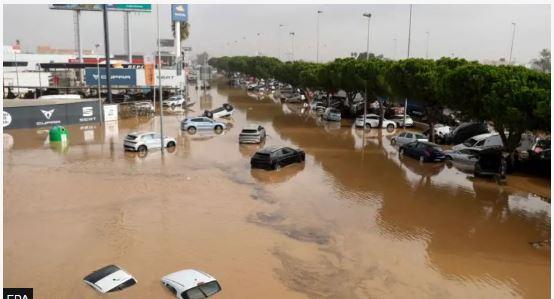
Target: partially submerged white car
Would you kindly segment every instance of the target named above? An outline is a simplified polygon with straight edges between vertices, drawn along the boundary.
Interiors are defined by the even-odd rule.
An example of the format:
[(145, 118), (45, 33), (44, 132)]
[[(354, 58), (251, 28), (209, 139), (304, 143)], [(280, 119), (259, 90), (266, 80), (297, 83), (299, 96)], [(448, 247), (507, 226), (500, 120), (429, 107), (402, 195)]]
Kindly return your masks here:
[(221, 287), (215, 278), (204, 272), (192, 269), (187, 269), (168, 274), (161, 279), (163, 285), (167, 287), (178, 299), (198, 299), (207, 298), (221, 291)]
[(110, 265), (99, 269), (84, 277), (84, 282), (92, 287), (96, 290), (101, 293), (105, 293), (110, 292), (119, 291), (134, 285), (137, 283), (137, 280), (130, 274), (121, 268), (115, 265)]
[[(154, 132), (134, 132), (127, 135), (124, 140), (124, 149), (127, 151), (133, 151), (144, 152), (150, 149), (161, 148), (161, 134)], [(176, 141), (173, 137), (164, 136), (164, 147), (171, 148), (176, 146)]]

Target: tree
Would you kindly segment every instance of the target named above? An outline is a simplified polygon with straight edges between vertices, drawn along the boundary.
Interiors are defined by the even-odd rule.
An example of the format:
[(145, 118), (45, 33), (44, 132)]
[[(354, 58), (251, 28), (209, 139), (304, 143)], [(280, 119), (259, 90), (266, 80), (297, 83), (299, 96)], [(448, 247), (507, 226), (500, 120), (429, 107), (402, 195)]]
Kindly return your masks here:
[(386, 73), (393, 63), (394, 62), (382, 60), (377, 58), (371, 58), (368, 60), (359, 61), (357, 65), (357, 71), (359, 74), (363, 81), (363, 87), (364, 92), (367, 92), (367, 100), (379, 102), (380, 118), (378, 126), (381, 127), (384, 115), (383, 100), (392, 98), (392, 90), (386, 77)]
[(209, 56), (207, 52), (203, 52), (201, 53), (196, 55), (196, 61), (198, 64), (202, 64), (208, 61), (208, 58)]
[(543, 49), (540, 53), (538, 58), (531, 61), (532, 68), (543, 72), (547, 72), (550, 73), (551, 63), (551, 51), (548, 49)]
[(460, 110), (464, 114), (482, 120), (490, 121), (502, 139), (505, 150), (512, 152), (519, 144), (522, 135), (525, 131), (538, 129), (549, 130), (550, 122), (550, 74), (547, 74), (517, 66), (493, 66), (474, 64), (469, 64), (460, 67), (445, 77), (446, 84), (452, 97), (451, 106)]
[(344, 59), (337, 59), (331, 63), (335, 64), (338, 74), (338, 82), (339, 88), (345, 91), (347, 96), (347, 104), (349, 107), (352, 103), (356, 95), (363, 90), (364, 86), (364, 81), (359, 72), (358, 66), (361, 62), (353, 58), (346, 58)]
[[(183, 42), (189, 37), (189, 27), (190, 27), (188, 22), (180, 22), (180, 41)], [(173, 36), (175, 39), (175, 22), (171, 22), (171, 24)]]

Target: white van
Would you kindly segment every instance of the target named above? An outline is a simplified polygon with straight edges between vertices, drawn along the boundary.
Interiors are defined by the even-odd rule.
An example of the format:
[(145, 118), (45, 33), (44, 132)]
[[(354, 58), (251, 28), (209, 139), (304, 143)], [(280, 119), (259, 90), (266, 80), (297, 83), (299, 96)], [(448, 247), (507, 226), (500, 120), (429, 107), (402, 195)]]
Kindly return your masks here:
[(481, 148), (493, 146), (503, 146), (503, 144), (500, 135), (497, 133), (486, 133), (467, 138), (463, 143), (453, 146), (453, 150), (460, 150), (465, 148), (469, 148), (473, 147), (477, 148)]

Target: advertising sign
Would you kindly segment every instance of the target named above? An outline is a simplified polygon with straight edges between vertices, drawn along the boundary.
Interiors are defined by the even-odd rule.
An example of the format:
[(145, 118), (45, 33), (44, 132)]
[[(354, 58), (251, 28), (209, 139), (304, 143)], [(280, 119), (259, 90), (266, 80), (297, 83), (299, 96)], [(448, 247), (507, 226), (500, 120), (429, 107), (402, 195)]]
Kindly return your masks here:
[(174, 47), (174, 39), (160, 39), (160, 46), (163, 47)]
[[(110, 81), (112, 85), (127, 86), (136, 86), (136, 69), (110, 68)], [(85, 84), (88, 86), (98, 86), (98, 77), (97, 68), (91, 67), (93, 68), (85, 68)], [(105, 68), (100, 68), (100, 85), (106, 85), (107, 78)]]
[(144, 58), (144, 64), (145, 84), (148, 86), (154, 86), (155, 84), (155, 74), (154, 59), (153, 55), (145, 55)]
[(100, 110), (98, 101), (84, 101), (73, 103), (53, 105), (19, 106), (21, 107), (4, 107), (3, 114), (3, 124), (4, 129), (30, 128), (67, 124), (94, 123), (100, 121), (99, 114)]
[[(151, 12), (152, 4), (107, 4), (107, 9), (113, 11), (125, 11), (146, 12)], [(82, 10), (95, 11), (99, 11), (103, 10), (102, 4), (52, 4), (49, 9), (68, 10)]]
[(171, 7), (171, 14), (172, 22), (187, 22), (188, 20), (188, 4), (172, 4)]
[(116, 121), (118, 120), (118, 109), (119, 105), (115, 104), (107, 104), (103, 106), (103, 110), (104, 114), (103, 114), (105, 122)]

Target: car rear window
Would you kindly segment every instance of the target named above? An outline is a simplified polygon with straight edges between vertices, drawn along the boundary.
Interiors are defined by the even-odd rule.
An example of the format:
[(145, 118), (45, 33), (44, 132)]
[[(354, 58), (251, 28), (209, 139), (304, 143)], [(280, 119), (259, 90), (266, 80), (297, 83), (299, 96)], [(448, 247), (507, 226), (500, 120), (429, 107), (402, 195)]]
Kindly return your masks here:
[(264, 159), (268, 159), (270, 158), (270, 154), (268, 153), (261, 153), (257, 152), (254, 156), (257, 158)]
[(467, 139), (467, 140), (463, 142), (463, 146), (464, 145), (469, 147), (474, 145), (476, 141), (474, 138), (471, 138)]
[(127, 135), (126, 139), (130, 140), (134, 140), (138, 137), (135, 135), (129, 135), (131, 134)]
[(213, 282), (206, 283), (199, 286), (203, 293), (205, 293), (208, 297), (213, 295), (220, 291), (221, 289), (221, 288), (217, 282), (218, 281), (211, 281)]
[(252, 134), (253, 133), (257, 133), (257, 130), (253, 129), (244, 129), (243, 128), (242, 133)]

